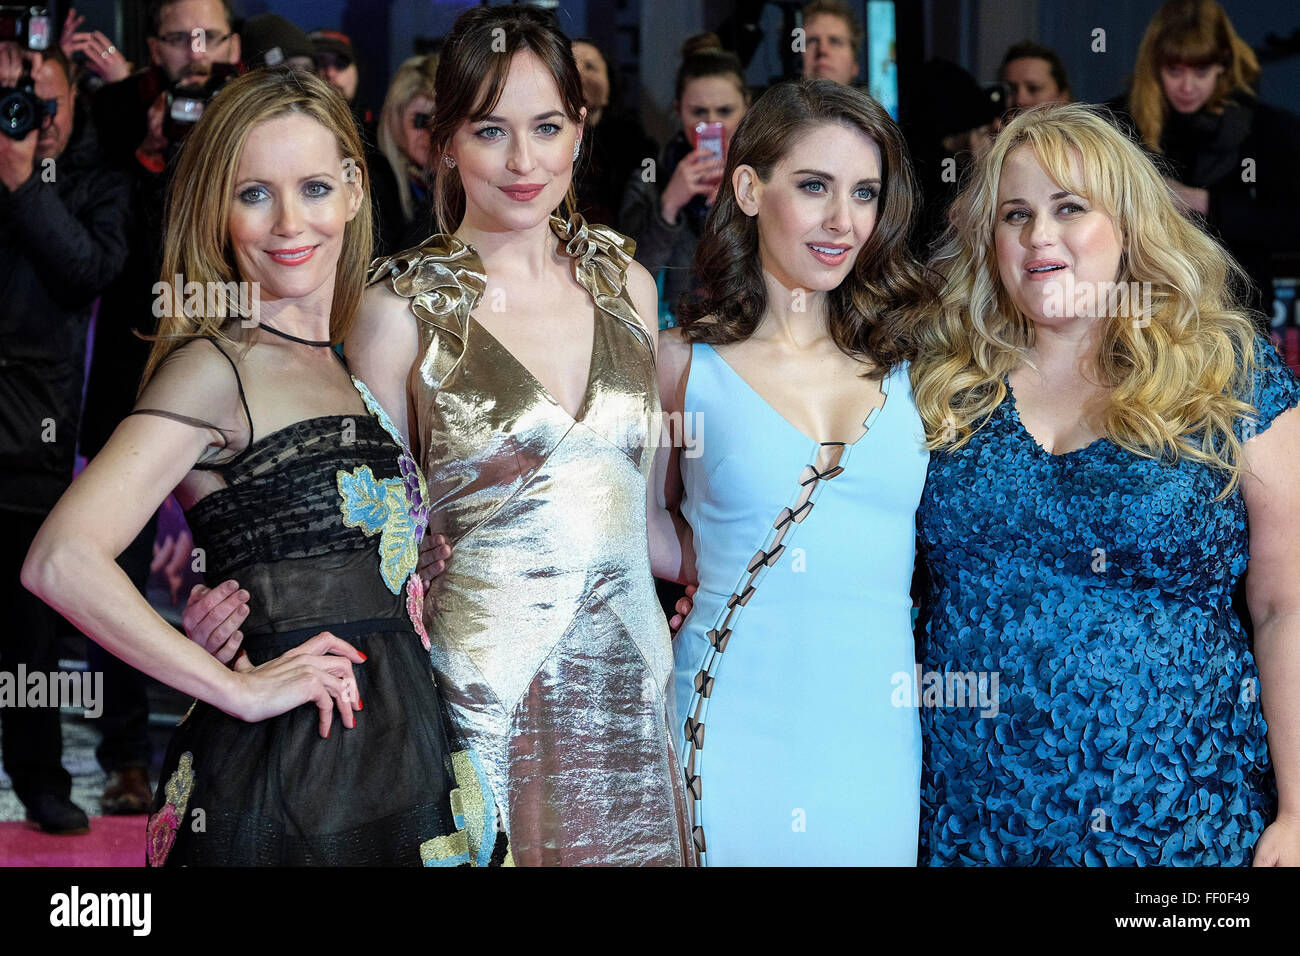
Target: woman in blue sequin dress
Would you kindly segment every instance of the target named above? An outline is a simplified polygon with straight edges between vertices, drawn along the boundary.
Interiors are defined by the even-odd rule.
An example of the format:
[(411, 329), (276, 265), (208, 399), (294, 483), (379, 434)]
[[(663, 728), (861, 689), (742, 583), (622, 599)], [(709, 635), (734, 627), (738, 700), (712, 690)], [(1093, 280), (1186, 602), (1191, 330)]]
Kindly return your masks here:
[[(916, 521), (929, 577), (921, 687), (926, 750), (923, 768), (921, 859), (931, 865), (978, 864), (1160, 865), (1294, 863), (1300, 855), (1300, 713), (1285, 678), (1300, 672), (1300, 495), (1293, 466), (1300, 457), (1300, 386), (1269, 343), (1257, 338), (1227, 290), (1236, 270), (1223, 251), (1180, 214), (1153, 165), (1102, 118), (1078, 106), (1023, 114), (1006, 129), (954, 208), (955, 235), (936, 260), (947, 282), (942, 313), (924, 335), (912, 373), (915, 397), (932, 442), (929, 475)], [(1233, 606), (1234, 589), (1249, 567), (1246, 595), (1254, 625), (1253, 646)], [(988, 688), (994, 706), (971, 705), (970, 690)]]

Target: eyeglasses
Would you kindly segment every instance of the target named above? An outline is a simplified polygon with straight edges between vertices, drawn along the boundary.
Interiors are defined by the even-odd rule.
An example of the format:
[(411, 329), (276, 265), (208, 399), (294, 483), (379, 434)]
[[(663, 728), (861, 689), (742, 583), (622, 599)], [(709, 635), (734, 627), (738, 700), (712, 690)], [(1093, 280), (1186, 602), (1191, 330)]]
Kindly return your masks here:
[(175, 32), (156, 37), (164, 44), (178, 50), (189, 46), (201, 40), (206, 49), (217, 49), (229, 41), (233, 34), (229, 33), (223, 34), (208, 33), (201, 28), (197, 28), (192, 32)]

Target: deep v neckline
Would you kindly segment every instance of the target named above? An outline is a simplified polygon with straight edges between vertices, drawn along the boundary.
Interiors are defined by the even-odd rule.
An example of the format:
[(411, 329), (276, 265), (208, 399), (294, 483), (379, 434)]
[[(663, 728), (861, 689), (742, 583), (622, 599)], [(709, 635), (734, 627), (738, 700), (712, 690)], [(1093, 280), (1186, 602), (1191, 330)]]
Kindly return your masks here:
[(570, 412), (550, 391), (530, 369), (485, 326), (470, 313), (469, 321), (530, 380), (538, 392), (563, 413), (575, 424), (584, 422), (589, 410), (592, 389), (596, 378), (597, 353), (600, 346), (599, 326), (600, 320), (600, 309), (593, 304), (592, 309), (592, 341), (587, 370), (587, 379), (583, 390), (579, 407), (576, 414)]
[(851, 442), (841, 442), (833, 440), (821, 441), (812, 437), (796, 426), (757, 390), (708, 343), (700, 343), (709, 348), (718, 362), (736, 379), (743, 385), (745, 389), (790, 429), (809, 441), (822, 445), (840, 444), (846, 448), (852, 448), (864, 440), (871, 431), (876, 418), (882, 413), (889, 400), (889, 382), (892, 376), (887, 373), (880, 381), (880, 385), (883, 401), (868, 412), (862, 420), (863, 433)]

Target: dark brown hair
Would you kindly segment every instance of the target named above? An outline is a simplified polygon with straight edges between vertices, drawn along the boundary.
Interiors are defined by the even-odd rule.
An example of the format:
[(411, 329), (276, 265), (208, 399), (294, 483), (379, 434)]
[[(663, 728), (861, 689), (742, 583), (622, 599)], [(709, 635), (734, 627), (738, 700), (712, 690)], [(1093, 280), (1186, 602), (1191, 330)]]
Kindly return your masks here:
[[(434, 190), (434, 217), (437, 230), (450, 233), (458, 226), (465, 210), (464, 192), (457, 169), (447, 168), (442, 158), (450, 141), (463, 122), (477, 120), (492, 113), (504, 89), (513, 55), (526, 48), (538, 56), (557, 84), (565, 112), (571, 121), (579, 123), (584, 102), (581, 81), (569, 40), (551, 14), (531, 6), (512, 4), (503, 6), (471, 8), (459, 16), (445, 40), (435, 79), (435, 113), (430, 126), (431, 160), (436, 175)], [(565, 199), (569, 215), (577, 206), (572, 184)]]
[(717, 34), (705, 33), (693, 36), (684, 41), (681, 51), (682, 60), (675, 78), (675, 101), (680, 104), (686, 85), (696, 79), (717, 76), (729, 77), (735, 81), (746, 103), (749, 101), (749, 93), (743, 65), (736, 55), (723, 49)]
[(1060, 93), (1070, 93), (1070, 87), (1067, 71), (1060, 57), (1053, 49), (1030, 40), (1026, 40), (1013, 45), (1005, 53), (1000, 70), (1000, 75), (1005, 74), (1006, 66), (1017, 60), (1034, 58), (1043, 60), (1048, 63), (1050, 73)]
[(874, 366), (870, 377), (881, 379), (900, 362), (915, 357), (911, 324), (938, 300), (924, 270), (909, 252), (907, 239), (918, 195), (902, 134), (883, 108), (865, 92), (827, 80), (802, 79), (778, 84), (764, 93), (742, 119), (729, 149), (723, 181), (697, 248), (694, 267), (702, 287), (702, 298), (687, 302), (681, 312), (681, 326), (689, 341), (722, 344), (744, 340), (754, 333), (766, 310), (767, 299), (759, 251), (757, 219), (740, 210), (732, 185), (733, 173), (738, 165), (750, 165), (764, 182), (798, 139), (815, 126), (834, 123), (862, 133), (880, 146), (882, 183), (876, 225), (844, 281), (828, 294), (828, 326), (836, 345), (847, 354), (868, 359)]

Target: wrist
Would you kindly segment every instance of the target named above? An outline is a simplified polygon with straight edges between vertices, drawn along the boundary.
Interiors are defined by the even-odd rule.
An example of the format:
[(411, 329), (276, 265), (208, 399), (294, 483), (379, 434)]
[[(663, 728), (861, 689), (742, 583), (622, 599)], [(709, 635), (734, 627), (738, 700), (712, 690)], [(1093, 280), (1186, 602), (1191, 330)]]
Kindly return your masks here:
[(660, 204), (660, 214), (663, 221), (668, 225), (673, 226), (677, 224), (677, 219), (681, 209), (681, 204), (673, 202), (665, 195)]

